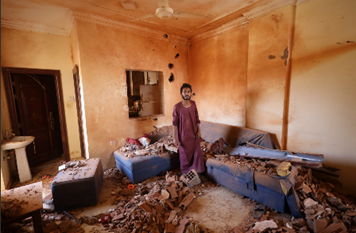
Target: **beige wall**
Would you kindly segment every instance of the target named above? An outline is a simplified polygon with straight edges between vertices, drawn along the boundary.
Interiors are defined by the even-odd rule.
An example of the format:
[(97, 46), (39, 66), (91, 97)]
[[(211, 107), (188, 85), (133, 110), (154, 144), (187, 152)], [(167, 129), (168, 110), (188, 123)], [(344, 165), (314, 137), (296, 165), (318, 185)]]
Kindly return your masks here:
[(292, 6), (288, 6), (274, 11), (263, 16), (253, 19), (249, 26), (248, 61), (247, 86), (246, 121), (246, 127), (269, 131), (276, 134), (281, 143), (281, 138), (283, 114), (284, 102), (284, 91), (287, 67), (286, 64), (286, 56), (283, 56), (285, 51), (288, 47), (289, 35), (292, 19)]
[(355, 27), (356, 17), (356, 0), (312, 0), (298, 5), (296, 19), (295, 42), (291, 86), (288, 144), (289, 149), (309, 152), (324, 153), (326, 158), (326, 164), (341, 168), (341, 179), (348, 190), (356, 194), (356, 187), (354, 179), (356, 166), (356, 109), (355, 105), (356, 95), (356, 31)]
[[(356, 2), (352, 0), (309, 0), (298, 4), (296, 9), (295, 30), (291, 82), (288, 146), (289, 150), (325, 154), (326, 164), (341, 168), (341, 180), (345, 186), (345, 190), (356, 194), (356, 187), (353, 182), (356, 166), (356, 135), (356, 109), (354, 102), (356, 98), (356, 30), (354, 29)], [(247, 28), (248, 38), (243, 27), (226, 31), (222, 34), (197, 42), (193, 40), (189, 55), (189, 79), (194, 85), (202, 119), (242, 126), (245, 120), (247, 127), (260, 129), (275, 133), (281, 141), (286, 70), (285, 59), (280, 58), (288, 46), (289, 34), (292, 21), (292, 6), (287, 6), (251, 20)], [(243, 55), (248, 57), (246, 82), (237, 82), (235, 70), (243, 69), (244, 65), (240, 51), (248, 51)], [(246, 119), (242, 110), (246, 99)], [(245, 77), (242, 72), (239, 77)]]
[[(73, 83), (72, 69), (73, 67), (71, 47), (71, 42), (69, 37), (33, 32), (28, 32), (5, 28), (1, 28), (1, 52), (2, 66), (13, 67), (48, 69), (60, 70), (62, 85), (66, 120), (70, 157), (75, 158), (80, 157), (80, 148), (75, 98)], [(8, 110), (6, 106), (2, 110), (2, 117), (8, 117)], [(3, 130), (11, 127), (8, 121), (4, 122)]]
[(245, 109), (246, 87), (247, 56), (248, 34), (247, 27), (244, 25), (214, 35), (204, 39), (193, 40), (189, 50), (189, 80), (193, 86), (193, 90), (196, 94), (195, 100), (197, 101), (198, 110), (200, 115), (200, 119), (203, 120), (240, 126), (245, 126)]
[[(162, 35), (153, 35), (143, 32), (134, 32), (118, 28), (100, 25), (80, 20), (76, 22), (80, 54), (80, 66), (83, 84), (88, 135), (89, 153), (90, 157), (102, 157), (104, 167), (113, 165), (112, 152), (123, 143), (127, 137), (138, 137), (152, 130), (154, 125), (158, 126), (170, 124), (173, 106), (179, 99), (179, 87), (187, 78), (187, 46), (185, 42), (178, 42), (169, 37), (165, 39)], [(164, 116), (158, 116), (156, 122), (153, 118), (141, 119), (128, 119), (128, 112), (125, 69), (131, 69), (163, 71), (164, 87)], [(171, 71), (175, 74), (175, 81), (171, 83), (167, 82)], [(174, 63), (174, 68), (170, 71), (167, 63)], [(179, 59), (174, 59), (176, 53), (180, 53)]]

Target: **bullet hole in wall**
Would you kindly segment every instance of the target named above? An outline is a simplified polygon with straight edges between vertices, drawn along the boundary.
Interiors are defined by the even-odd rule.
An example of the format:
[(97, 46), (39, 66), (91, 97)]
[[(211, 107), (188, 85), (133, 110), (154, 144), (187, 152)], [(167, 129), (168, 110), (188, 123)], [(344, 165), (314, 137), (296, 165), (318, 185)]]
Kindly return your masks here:
[(168, 34), (163, 34), (163, 38), (168, 38)]
[(177, 59), (180, 55), (178, 52), (175, 56), (175, 59)]
[(170, 63), (168, 65), (169, 70), (170, 68), (171, 70), (174, 66), (174, 64)]
[(169, 82), (173, 82), (174, 80), (174, 75), (175, 74), (171, 73), (169, 79), (168, 80)]
[(350, 44), (355, 43), (355, 41), (347, 40), (344, 42), (336, 42), (336, 44), (341, 45), (346, 44), (344, 43)]
[(268, 59), (275, 59), (277, 57), (274, 55), (270, 55), (269, 54)]
[(287, 61), (289, 53), (288, 47), (284, 49), (283, 54), (280, 58), (283, 60), (284, 60), (284, 65), (287, 65)]

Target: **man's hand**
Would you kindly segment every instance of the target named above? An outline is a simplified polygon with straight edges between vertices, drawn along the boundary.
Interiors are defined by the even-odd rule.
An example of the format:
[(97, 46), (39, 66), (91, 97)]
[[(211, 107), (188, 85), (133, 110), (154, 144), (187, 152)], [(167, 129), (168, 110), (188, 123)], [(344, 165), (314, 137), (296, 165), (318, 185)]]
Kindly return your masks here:
[(180, 143), (179, 142), (175, 142), (175, 145), (178, 149), (180, 147)]
[(178, 130), (176, 126), (174, 126), (174, 134), (175, 146), (179, 148), (181, 144), (180, 143), (178, 137)]

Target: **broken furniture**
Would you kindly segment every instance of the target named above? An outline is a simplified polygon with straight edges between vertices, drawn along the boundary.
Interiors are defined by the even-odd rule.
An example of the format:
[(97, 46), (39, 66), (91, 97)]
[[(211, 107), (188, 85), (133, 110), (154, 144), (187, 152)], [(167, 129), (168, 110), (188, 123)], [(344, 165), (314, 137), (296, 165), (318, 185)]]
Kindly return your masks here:
[(103, 181), (103, 170), (101, 162), (99, 158), (86, 159), (88, 160), (72, 161), (66, 164), (71, 163), (78, 162), (75, 166), (68, 166), (64, 169), (59, 172), (55, 177), (51, 185), (53, 197), (53, 202), (56, 210), (64, 210), (93, 205), (97, 203), (102, 185)]
[(324, 161), (324, 157), (320, 154), (312, 154), (306, 153), (294, 152), (283, 150), (279, 150), (267, 148), (248, 143), (246, 146), (239, 146), (232, 149), (228, 154), (234, 155), (238, 155), (252, 158), (265, 159), (271, 159), (292, 162), (296, 164), (300, 164), (308, 167), (321, 168)]
[[(286, 212), (290, 213), (294, 216), (301, 216), (299, 209), (299, 205), (293, 187), (289, 187), (287, 195), (284, 193), (283, 184), (288, 183), (288, 178), (276, 177), (270, 176), (262, 172), (254, 171), (253, 169), (246, 167), (231, 166), (221, 161), (209, 158), (206, 163), (208, 175), (217, 183), (235, 192), (248, 197), (256, 201), (264, 204), (281, 212)], [(202, 121), (200, 126), (202, 138), (211, 143), (222, 137), (229, 145), (229, 147), (236, 151), (240, 148), (245, 148), (245, 145), (250, 145), (251, 143), (271, 149), (279, 149), (279, 144), (275, 136), (270, 133), (258, 130), (234, 126), (214, 123)]]
[(1, 194), (1, 222), (3, 226), (5, 226), (10, 223), (19, 220), (29, 217), (32, 217), (33, 223), (34, 233), (43, 233), (42, 226), (41, 214), (42, 206), (42, 182), (35, 183), (8, 190), (2, 191)]
[(247, 167), (243, 167), (233, 166), (217, 160), (209, 158), (206, 163), (208, 176), (212, 178), (217, 183), (227, 188), (236, 193), (240, 194), (265, 205), (278, 211), (291, 214), (296, 217), (301, 217), (301, 214), (297, 196), (294, 189), (291, 185), (287, 191), (283, 190), (283, 185), (290, 184), (289, 177), (283, 177), (271, 176), (262, 172), (259, 172)]
[(132, 183), (136, 183), (141, 182), (147, 179), (163, 173), (173, 169), (179, 167), (179, 159), (178, 154), (174, 153), (167, 153), (160, 155), (154, 155), (140, 156), (129, 158), (124, 155), (118, 150), (114, 152), (114, 156), (116, 163), (116, 167), (128, 177)]
[(36, 137), (30, 136), (16, 136), (8, 140), (6, 140), (2, 143), (1, 148), (3, 150), (15, 150), (17, 166), (17, 169), (19, 174), (19, 178), (20, 182), (23, 182), (28, 181), (32, 179), (32, 177), (30, 169), (28, 162), (26, 151), (26, 146), (33, 142), (35, 138)]

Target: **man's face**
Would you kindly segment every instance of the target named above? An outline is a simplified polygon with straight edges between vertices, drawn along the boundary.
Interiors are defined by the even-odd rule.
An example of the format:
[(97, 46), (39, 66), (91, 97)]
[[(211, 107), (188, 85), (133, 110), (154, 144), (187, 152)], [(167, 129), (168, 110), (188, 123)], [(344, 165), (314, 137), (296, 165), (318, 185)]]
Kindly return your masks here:
[(190, 100), (192, 96), (192, 90), (189, 88), (183, 88), (181, 95), (182, 95), (183, 100)]

